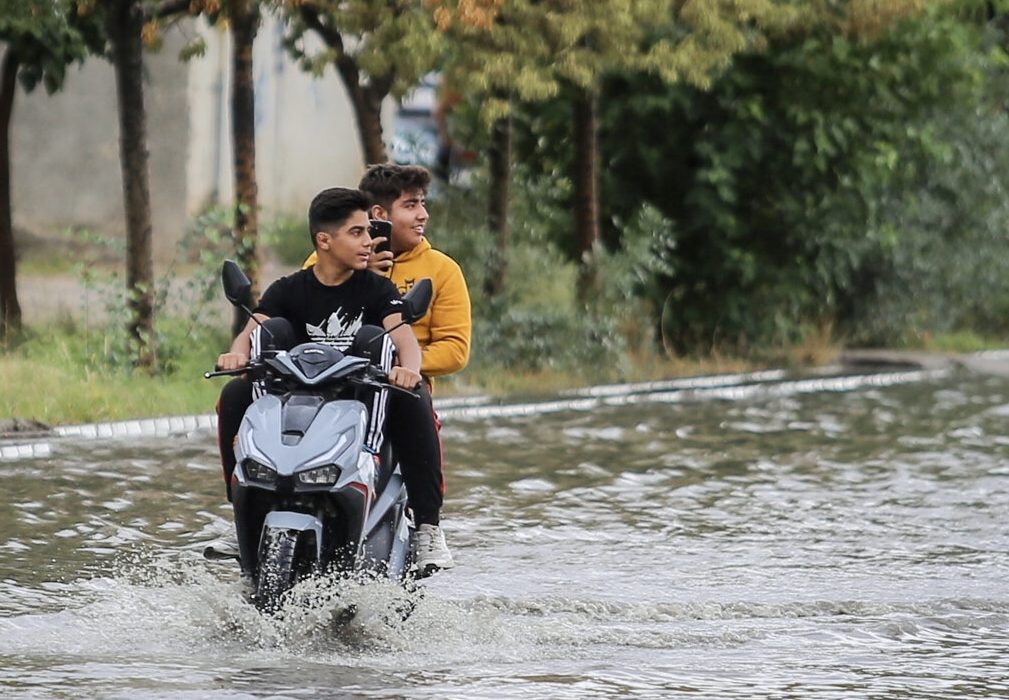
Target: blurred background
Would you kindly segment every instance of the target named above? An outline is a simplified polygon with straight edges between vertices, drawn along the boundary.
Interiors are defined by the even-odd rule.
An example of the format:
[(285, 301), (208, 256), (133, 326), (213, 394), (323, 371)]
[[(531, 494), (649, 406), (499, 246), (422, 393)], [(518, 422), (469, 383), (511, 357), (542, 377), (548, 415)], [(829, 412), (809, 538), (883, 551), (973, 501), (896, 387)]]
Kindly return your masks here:
[(447, 392), (510, 385), (532, 375), (538, 387), (588, 380), (637, 378), (743, 364), (819, 364), (846, 347), (878, 346), (960, 352), (1002, 346), (1009, 330), (1009, 256), (1005, 255), (1009, 153), (1007, 24), (1009, 3), (968, 0), (804, 0), (728, 4), (653, 0), (415, 0), (410, 2), (281, 0), (5, 0), (0, 22), (3, 62), (0, 128), (0, 300), (5, 358), (44, 357), (58, 345), (74, 367), (169, 376), (183, 367), (206, 365), (226, 343), (230, 312), (219, 299), (216, 277), (222, 258), (236, 257), (261, 289), (298, 266), (309, 250), (304, 211), (322, 187), (356, 184), (368, 162), (421, 163), (434, 173), (428, 238), (463, 265), (475, 308), (472, 368), (444, 384)]

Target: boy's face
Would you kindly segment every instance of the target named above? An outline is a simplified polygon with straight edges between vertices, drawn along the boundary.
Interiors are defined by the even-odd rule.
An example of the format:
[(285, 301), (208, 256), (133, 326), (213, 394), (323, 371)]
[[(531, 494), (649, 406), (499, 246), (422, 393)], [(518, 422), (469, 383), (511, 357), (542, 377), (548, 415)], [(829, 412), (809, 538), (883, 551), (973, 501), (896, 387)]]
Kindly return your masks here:
[(347, 268), (357, 270), (366, 269), (372, 246), (372, 240), (369, 234), (369, 221), (367, 213), (363, 209), (355, 212), (338, 227), (330, 232), (321, 231), (316, 234), (318, 255)]
[(424, 233), (429, 217), (426, 207), (426, 196), (423, 190), (419, 189), (402, 193), (393, 203), (390, 211), (385, 212), (392, 225), (391, 242), (391, 248), (394, 254), (411, 250), (419, 244)]

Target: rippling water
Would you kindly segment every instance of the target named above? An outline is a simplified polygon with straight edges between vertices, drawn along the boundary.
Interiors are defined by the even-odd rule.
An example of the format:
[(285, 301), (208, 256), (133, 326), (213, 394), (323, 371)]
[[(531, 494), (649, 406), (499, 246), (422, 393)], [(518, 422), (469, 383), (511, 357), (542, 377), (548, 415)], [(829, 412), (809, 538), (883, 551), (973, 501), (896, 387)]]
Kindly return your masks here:
[[(938, 698), (1009, 697), (1009, 480), (1009, 380), (962, 374), (942, 379), (851, 391), (755, 391), (717, 400), (678, 398), (511, 417), (446, 416), (449, 494), (444, 522), (458, 565), (410, 593), (391, 586), (307, 582), (280, 618), (262, 617), (241, 600), (235, 566), (202, 561), (201, 547), (229, 527), (212, 436), (208, 431), (152, 440), (56, 440), (47, 458), (0, 461), (0, 697), (458, 697)], [(362, 611), (348, 626), (333, 621), (349, 600)], [(407, 600), (416, 607), (406, 623), (389, 613)]]

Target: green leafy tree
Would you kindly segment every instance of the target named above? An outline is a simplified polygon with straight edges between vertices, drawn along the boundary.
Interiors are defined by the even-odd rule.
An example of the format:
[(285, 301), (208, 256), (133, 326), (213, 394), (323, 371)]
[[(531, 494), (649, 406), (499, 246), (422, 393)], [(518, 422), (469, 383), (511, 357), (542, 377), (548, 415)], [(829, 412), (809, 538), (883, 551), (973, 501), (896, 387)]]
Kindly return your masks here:
[(487, 146), (488, 178), (487, 224), (495, 239), (483, 266), (483, 289), (488, 298), (498, 298), (503, 293), (507, 279), (510, 238), (509, 210), (512, 151), (512, 120), (510, 110), (511, 91), (503, 80), (495, 86), (483, 82), (475, 72), (484, 68), (489, 54), (499, 50), (509, 29), (499, 12), (505, 0), (459, 0), (453, 3), (432, 0), (428, 3), (438, 29), (447, 39), (444, 79), (440, 87), (439, 110), (448, 130), (446, 113), (459, 103), (463, 91), (471, 95), (492, 95), (497, 102), (505, 105), (505, 109), (496, 110), (501, 114), (488, 113), (490, 139)]
[(12, 225), (10, 133), (18, 82), (26, 92), (30, 92), (41, 83), (50, 94), (62, 88), (68, 65), (83, 61), (91, 53), (100, 51), (103, 45), (101, 29), (86, 15), (77, 14), (70, 0), (25, 0), (8, 3), (0, 17), (0, 40), (5, 46), (0, 64), (0, 343), (19, 332), (22, 324), (22, 314), (16, 291), (16, 247)]
[[(742, 57), (705, 92), (684, 86), (671, 89), (657, 80), (633, 75), (614, 80), (606, 87), (605, 144), (608, 220), (627, 220), (644, 199), (660, 209), (675, 225), (674, 247), (666, 251), (675, 261), (676, 275), (662, 277), (654, 299), (665, 337), (677, 352), (721, 350), (745, 353), (755, 348), (796, 343), (818, 326), (865, 343), (899, 339), (894, 330), (923, 315), (907, 292), (928, 290), (934, 312), (961, 293), (935, 282), (954, 279), (951, 251), (974, 235), (967, 225), (991, 205), (979, 183), (995, 174), (965, 155), (978, 147), (971, 115), (1003, 110), (979, 100), (990, 89), (976, 63), (989, 54), (978, 46), (978, 32), (948, 16), (929, 14), (915, 20), (915, 6), (907, 5), (908, 21), (857, 14), (779, 40), (765, 54)], [(976, 184), (957, 188), (953, 181)]]
[(143, 56), (145, 43), (156, 44), (157, 35), (153, 18), (183, 12), (186, 5), (182, 0), (166, 0), (163, 4), (147, 3), (142, 0), (77, 0), (77, 12), (94, 15), (103, 21), (109, 56), (115, 74), (119, 128), (120, 159), (126, 226), (126, 289), (128, 310), (127, 329), (133, 348), (135, 365), (153, 371), (158, 363), (154, 343), (155, 300), (152, 244), (153, 232), (151, 206), (147, 119), (144, 91), (145, 69)]
[(102, 13), (110, 49), (109, 53), (115, 74), (119, 121), (120, 158), (126, 222), (126, 279), (129, 314), (127, 324), (137, 366), (152, 369), (157, 365), (153, 344), (154, 330), (154, 290), (151, 206), (149, 175), (149, 156), (147, 144), (147, 119), (144, 94), (143, 32), (146, 21), (145, 7), (140, 0), (98, 0), (96, 10)]
[[(144, 3), (139, 0), (26, 0), (0, 19), (0, 27), (8, 44), (5, 60), (4, 76), (11, 79), (18, 75), (27, 88), (43, 81), (51, 92), (61, 85), (67, 64), (82, 60), (88, 52), (103, 53), (112, 61), (115, 74), (120, 132), (120, 153), (126, 220), (126, 279), (129, 314), (127, 323), (137, 366), (154, 368), (156, 360), (152, 344), (154, 325), (154, 298), (151, 212), (144, 90), (143, 47), (145, 28), (152, 12), (182, 11), (185, 4), (180, 0), (172, 0), (160, 6)], [(14, 259), (10, 226), (9, 156), (4, 159), (7, 212), (0, 212), (0, 229), (6, 229), (9, 234), (0, 233), (10, 243), (11, 255), (3, 257), (6, 264)], [(3, 107), (8, 125), (13, 99), (13, 89), (4, 85)], [(18, 317), (21, 313), (7, 299), (16, 299), (4, 293), (5, 319)], [(0, 273), (3, 278), (13, 280), (12, 268)], [(8, 128), (3, 128), (5, 142)]]
[[(166, 0), (152, 8), (149, 14), (151, 20), (145, 28), (150, 43), (159, 43), (159, 35), (165, 25), (170, 25), (182, 18), (203, 16), (211, 26), (227, 25), (231, 36), (231, 120), (233, 173), (235, 181), (234, 238), (238, 262), (252, 282), (250, 304), (258, 297), (260, 287), (258, 182), (256, 170), (255, 123), (255, 96), (253, 48), (261, 21), (262, 3), (258, 0)], [(198, 37), (183, 49), (181, 57), (184, 61), (203, 53), (205, 46), (203, 39)], [(246, 323), (244, 312), (236, 309), (232, 326), (233, 335), (239, 333)]]
[[(482, 112), (488, 125), (511, 111), (511, 101), (538, 102), (560, 97), (570, 108), (568, 141), (572, 142), (574, 155), (571, 165), (575, 238), (573, 253), (580, 265), (579, 288), (581, 298), (588, 299), (594, 287), (592, 253), (599, 239), (598, 98), (607, 75), (630, 71), (656, 74), (663, 82), (708, 86), (715, 74), (729, 64), (733, 56), (761, 45), (766, 32), (784, 31), (803, 16), (792, 2), (766, 0), (727, 2), (676, 2), (669, 0), (506, 0), (450, 0), (435, 3), (434, 15), (443, 31), (449, 31), (458, 22), (464, 46), (452, 54), (455, 63), (449, 73), (460, 91), (482, 100)], [(480, 13), (493, 15), (493, 22), (471, 20)]]
[[(420, 0), (390, 3), (385, 0), (288, 0), (285, 4), (290, 32), (287, 42), (290, 51), (306, 69), (320, 76), (328, 64), (334, 67), (348, 93), (353, 110), (366, 163), (381, 163), (387, 160), (381, 120), (382, 102), (389, 96), (401, 97), (436, 65), (442, 43), (440, 35), (434, 31), (431, 16)], [(324, 51), (314, 51), (304, 35), (314, 33), (325, 45)]]

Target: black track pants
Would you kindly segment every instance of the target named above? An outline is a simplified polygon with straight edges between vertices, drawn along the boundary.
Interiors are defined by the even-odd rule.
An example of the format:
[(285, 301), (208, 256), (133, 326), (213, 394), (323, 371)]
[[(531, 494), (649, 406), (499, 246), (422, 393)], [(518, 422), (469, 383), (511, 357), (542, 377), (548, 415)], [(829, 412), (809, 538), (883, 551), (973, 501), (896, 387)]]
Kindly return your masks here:
[(443, 499), (444, 487), (441, 444), (435, 421), (431, 395), (423, 382), (418, 392), (421, 397), (415, 398), (393, 391), (389, 391), (385, 431), (400, 465), (408, 493), (408, 498), (418, 525), (425, 523), (437, 525)]
[(241, 378), (235, 378), (223, 387), (216, 407), (218, 418), (218, 444), (220, 453), (227, 498), (232, 501), (231, 486), (231, 480), (236, 464), (234, 445), (241, 422), (245, 412), (252, 402), (252, 383), (248, 380)]

